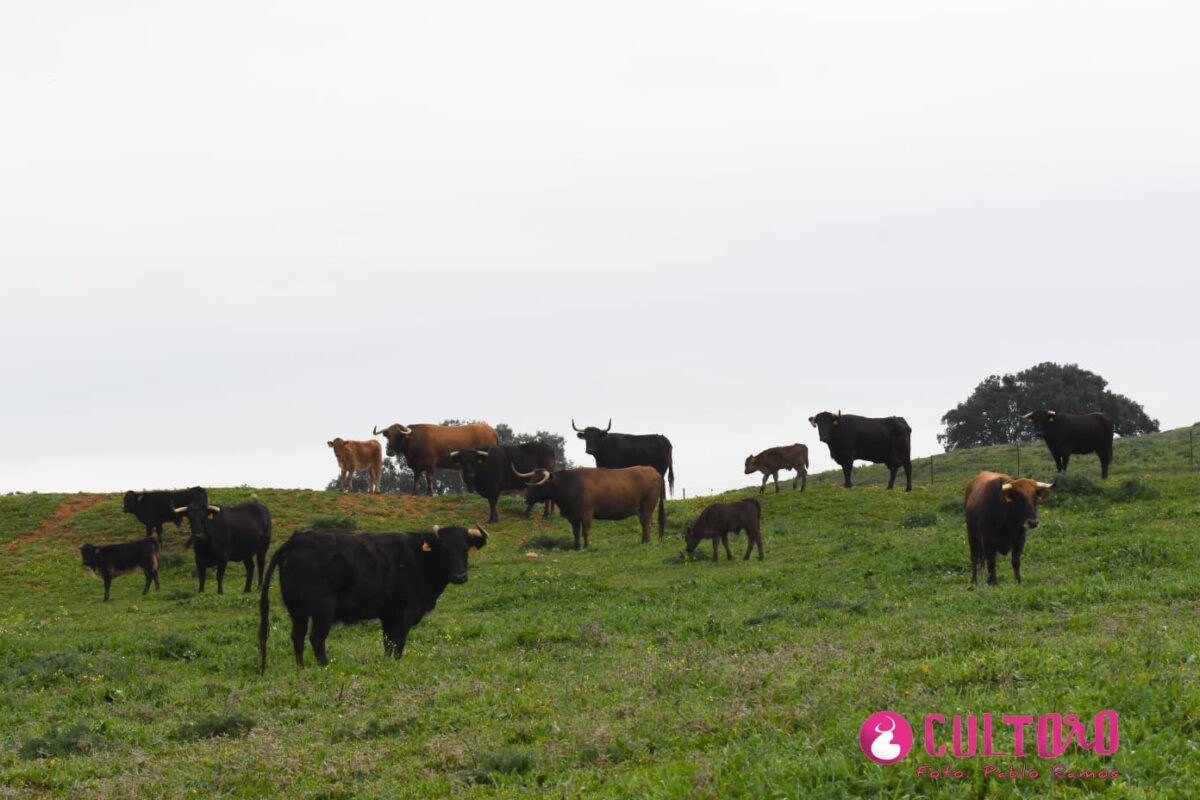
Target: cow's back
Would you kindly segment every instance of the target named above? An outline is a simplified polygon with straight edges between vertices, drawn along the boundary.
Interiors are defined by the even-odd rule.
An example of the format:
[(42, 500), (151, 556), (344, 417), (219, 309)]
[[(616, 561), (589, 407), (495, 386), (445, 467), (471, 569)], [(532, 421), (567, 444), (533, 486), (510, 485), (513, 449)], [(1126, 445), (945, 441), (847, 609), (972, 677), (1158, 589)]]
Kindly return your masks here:
[(332, 600), (335, 605), (335, 619), (344, 623), (377, 617), (388, 597), (393, 577), (393, 564), (386, 551), (368, 534), (358, 535), (340, 532), (308, 531), (295, 534), (284, 546), (288, 551), (280, 566), (281, 592), (290, 611), (296, 609), (309, 612)]

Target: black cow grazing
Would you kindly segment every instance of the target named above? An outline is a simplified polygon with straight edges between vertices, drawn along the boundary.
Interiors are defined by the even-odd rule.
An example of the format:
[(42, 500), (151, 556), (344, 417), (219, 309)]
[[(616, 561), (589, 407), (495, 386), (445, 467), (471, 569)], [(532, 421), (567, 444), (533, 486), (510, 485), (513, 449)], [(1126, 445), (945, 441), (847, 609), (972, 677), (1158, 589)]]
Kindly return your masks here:
[(744, 474), (748, 475), (756, 471), (763, 473), (760, 494), (765, 492), (765, 487), (768, 477), (774, 476), (775, 491), (779, 494), (778, 472), (782, 470), (794, 470), (796, 474), (793, 480), (792, 487), (795, 491), (797, 482), (801, 482), (801, 492), (806, 488), (807, 469), (809, 465), (808, 449), (806, 445), (797, 443), (792, 445), (769, 448), (755, 455), (747, 456), (744, 467)]
[(206, 505), (208, 496), (204, 488), (194, 487), (190, 489), (162, 491), (127, 491), (124, 496), (123, 512), (135, 515), (145, 526), (147, 536), (155, 535), (161, 540), (164, 523), (171, 522), (180, 527), (184, 516), (175, 510), (181, 507), (185, 507), (195, 500)]
[(898, 470), (903, 466), (906, 476), (906, 491), (912, 491), (911, 443), (911, 429), (903, 417), (870, 418), (853, 415), (843, 415), (839, 412), (821, 412), (808, 420), (818, 431), (820, 440), (828, 445), (831, 456), (843, 469), (845, 488), (852, 488), (851, 475), (854, 460), (862, 460), (885, 464), (891, 472), (887, 489), (893, 489)]
[(989, 585), (998, 584), (995, 568), (996, 553), (1005, 554), (1012, 553), (1011, 559), (1016, 582), (1021, 584), (1020, 559), (1026, 539), (1026, 530), (1038, 527), (1038, 503), (1049, 496), (1052, 485), (1029, 479), (1014, 479), (1004, 474), (984, 471), (970, 481), (966, 487), (964, 508), (972, 565), (971, 586), (977, 585), (977, 570), (986, 563)]
[[(502, 492), (524, 491), (525, 481), (515, 473), (542, 469), (553, 471), (555, 467), (555, 453), (553, 447), (541, 442), (529, 442), (524, 444), (453, 451), (450, 455), (460, 468), (466, 486), (488, 500), (490, 508), (489, 522), (498, 522), (497, 503)], [(549, 517), (551, 503), (546, 501), (543, 511), (543, 517)], [(527, 519), (531, 516), (533, 504), (527, 502), (525, 514)]]
[(642, 465), (654, 467), (660, 475), (667, 478), (672, 496), (674, 487), (673, 456), (672, 444), (668, 438), (660, 434), (637, 435), (610, 432), (612, 423), (611, 417), (605, 430), (590, 426), (580, 430), (571, 419), (578, 438), (584, 440), (586, 452), (595, 458), (596, 466), (600, 468), (616, 469)]
[(294, 535), (272, 556), (261, 591), (259, 640), (261, 672), (265, 670), (269, 617), (269, 586), (274, 569), (280, 568), (280, 592), (292, 621), (292, 639), (297, 665), (303, 667), (304, 638), (312, 619), (309, 636), (318, 664), (327, 665), (325, 642), (334, 622), (349, 623), (374, 619), (381, 620), (385, 653), (400, 659), (409, 632), (433, 607), (449, 582), (460, 584), (467, 582), (468, 554), (486, 545), (488, 534), (483, 528), (435, 527), (431, 532), (385, 533), (300, 532)]
[(1080, 415), (1057, 412), (1053, 410), (1037, 410), (1025, 414), (1022, 418), (1033, 423), (1038, 434), (1042, 436), (1053, 456), (1057, 472), (1066, 472), (1071, 454), (1084, 454), (1097, 453), (1101, 463), (1102, 479), (1107, 479), (1110, 465), (1112, 461), (1114, 429), (1112, 421), (1100, 411)]
[(747, 548), (742, 560), (748, 560), (756, 544), (760, 561), (764, 559), (761, 529), (761, 506), (756, 499), (745, 499), (730, 503), (714, 503), (704, 508), (697, 520), (685, 528), (685, 538), (688, 554), (693, 553), (701, 540), (707, 538), (712, 540), (714, 562), (718, 561), (718, 539), (724, 546), (728, 560), (733, 560), (727, 537), (743, 530), (747, 533)]
[(270, 545), (272, 522), (268, 508), (257, 501), (224, 508), (195, 500), (185, 508), (175, 509), (188, 515), (193, 533), (184, 546), (193, 546), (199, 581), (199, 592), (204, 592), (208, 567), (215, 567), (219, 594), (223, 594), (223, 577), (230, 561), (243, 563), (246, 569), (246, 578), (243, 593), (249, 593), (257, 560), (258, 582), (261, 588), (267, 551)]
[(637, 515), (642, 527), (642, 543), (649, 543), (649, 531), (655, 505), (658, 504), (658, 523), (659, 539), (663, 538), (665, 526), (665, 494), (662, 475), (654, 467), (636, 466), (621, 469), (579, 468), (551, 472), (541, 469), (519, 475), (528, 480), (526, 494), (528, 504), (550, 500), (558, 505), (561, 515), (571, 523), (576, 549), (580, 548), (581, 532), (584, 547), (588, 547), (592, 520), (620, 520)]
[(143, 571), (145, 578), (143, 596), (147, 593), (152, 581), (156, 590), (160, 589), (158, 568), (159, 552), (159, 542), (154, 536), (149, 536), (139, 540), (125, 543), (97, 546), (85, 544), (80, 548), (83, 564), (104, 581), (104, 601), (110, 600), (110, 587), (113, 579), (118, 576), (129, 574), (139, 569)]

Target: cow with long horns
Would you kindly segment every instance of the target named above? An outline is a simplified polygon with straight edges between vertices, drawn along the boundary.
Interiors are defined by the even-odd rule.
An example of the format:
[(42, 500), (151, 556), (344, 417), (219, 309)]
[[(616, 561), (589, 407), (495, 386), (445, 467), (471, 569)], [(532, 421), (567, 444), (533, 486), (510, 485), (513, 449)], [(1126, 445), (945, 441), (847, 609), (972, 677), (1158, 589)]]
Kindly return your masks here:
[(432, 496), (434, 469), (455, 469), (457, 465), (450, 456), (451, 452), (497, 445), (496, 431), (488, 424), (478, 423), (451, 426), (428, 424), (416, 424), (410, 427), (396, 423), (382, 430), (373, 427), (373, 435), (383, 435), (387, 441), (386, 451), (388, 456), (403, 455), (414, 476), (413, 494), (419, 494), (419, 481), (421, 474), (425, 475), (428, 493)]
[(199, 486), (187, 489), (151, 491), (143, 490), (139, 492), (131, 490), (126, 492), (123, 499), (123, 512), (132, 514), (145, 526), (146, 536), (156, 536), (161, 543), (164, 524), (169, 521), (180, 527), (185, 515), (175, 511), (179, 507), (185, 507), (194, 500), (207, 504), (207, 494), (205, 489)]
[[(451, 451), (451, 458), (461, 470), (463, 479), (467, 487), (488, 500), (490, 509), (489, 522), (498, 522), (497, 504), (501, 493), (520, 491), (525, 488), (525, 482), (515, 473), (519, 471), (528, 472), (537, 468), (554, 471), (556, 464), (555, 451), (551, 446), (541, 442), (527, 442), (518, 445), (500, 446)], [(525, 518), (531, 517), (533, 503), (526, 502)], [(543, 518), (549, 516), (551, 503), (546, 501), (543, 511)]]
[(1107, 479), (1113, 456), (1114, 425), (1104, 413), (1073, 414), (1041, 409), (1023, 415), (1022, 419), (1033, 423), (1037, 432), (1045, 441), (1053, 457), (1057, 471), (1066, 472), (1072, 454), (1085, 454), (1096, 453), (1100, 461), (1103, 479)]
[(571, 424), (579, 439), (584, 440), (586, 452), (594, 457), (597, 468), (617, 469), (635, 466), (650, 466), (667, 479), (672, 496), (675, 479), (673, 469), (673, 448), (669, 438), (659, 434), (636, 435), (611, 432), (612, 418), (604, 429), (592, 426), (579, 429), (572, 418)]
[(843, 415), (839, 410), (836, 414), (826, 411), (809, 418), (810, 424), (818, 430), (820, 440), (828, 445), (831, 457), (842, 467), (845, 488), (850, 488), (854, 460), (862, 460), (886, 464), (890, 474), (887, 489), (893, 489), (898, 470), (903, 466), (906, 476), (906, 491), (912, 491), (911, 429), (903, 417), (870, 418), (854, 415)]
[(997, 553), (1007, 554), (1011, 551), (1011, 561), (1016, 582), (1021, 583), (1020, 564), (1027, 530), (1038, 528), (1038, 503), (1049, 496), (1052, 485), (1030, 479), (1014, 479), (1005, 474), (984, 471), (971, 480), (965, 489), (964, 509), (972, 566), (971, 586), (977, 585), (977, 571), (986, 565), (989, 586), (997, 584), (995, 562)]
[(258, 584), (262, 584), (266, 555), (270, 545), (272, 522), (268, 508), (259, 502), (250, 502), (224, 508), (206, 502), (194, 501), (187, 506), (175, 509), (176, 513), (187, 514), (193, 533), (184, 545), (193, 547), (199, 582), (199, 592), (204, 592), (208, 567), (215, 567), (219, 595), (223, 593), (223, 580), (227, 566), (231, 561), (242, 563), (247, 571), (243, 593), (250, 593), (257, 561)]
[(542, 469), (516, 474), (527, 481), (526, 498), (528, 504), (550, 500), (558, 505), (561, 515), (571, 523), (576, 549), (580, 549), (581, 533), (584, 547), (588, 547), (592, 520), (620, 520), (637, 515), (642, 529), (641, 543), (648, 543), (650, 527), (655, 505), (658, 504), (658, 532), (661, 540), (665, 527), (665, 494), (662, 475), (651, 466), (635, 466), (618, 469), (594, 468), (578, 468), (552, 472)]
[(383, 457), (381, 444), (374, 440), (345, 440), (338, 437), (326, 443), (333, 450), (340, 469), (337, 485), (338, 489), (347, 491), (351, 490), (355, 472), (362, 470), (368, 471), (369, 482), (368, 493), (378, 493), (380, 489)]

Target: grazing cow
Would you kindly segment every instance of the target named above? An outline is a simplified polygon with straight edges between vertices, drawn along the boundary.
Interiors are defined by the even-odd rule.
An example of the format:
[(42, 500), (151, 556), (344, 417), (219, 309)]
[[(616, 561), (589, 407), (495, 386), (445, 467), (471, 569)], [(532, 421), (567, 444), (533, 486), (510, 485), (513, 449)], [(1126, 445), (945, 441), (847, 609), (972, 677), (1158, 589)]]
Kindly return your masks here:
[(1071, 454), (1084, 454), (1097, 453), (1101, 464), (1102, 479), (1107, 479), (1110, 465), (1112, 461), (1114, 428), (1111, 420), (1101, 412), (1077, 415), (1057, 412), (1053, 410), (1037, 410), (1025, 414), (1022, 418), (1033, 423), (1038, 434), (1042, 436), (1053, 456), (1057, 472), (1066, 472)]
[(123, 512), (135, 515), (145, 526), (147, 536), (156, 535), (161, 541), (164, 522), (172, 522), (179, 528), (184, 517), (174, 510), (195, 501), (207, 504), (207, 493), (202, 487), (194, 487), (190, 489), (163, 491), (127, 491), (124, 496)]
[(247, 572), (243, 593), (249, 593), (257, 560), (258, 582), (261, 588), (266, 555), (270, 545), (272, 521), (267, 507), (257, 502), (249, 502), (225, 508), (195, 501), (185, 508), (175, 510), (188, 516), (193, 532), (184, 547), (193, 546), (199, 581), (199, 592), (204, 592), (208, 567), (215, 567), (219, 594), (223, 594), (223, 577), (230, 561), (243, 563)]
[(431, 532), (385, 533), (297, 532), (272, 556), (261, 591), (259, 640), (261, 672), (265, 670), (269, 617), (269, 586), (274, 569), (279, 568), (281, 596), (292, 620), (292, 639), (297, 665), (303, 667), (304, 638), (312, 619), (310, 639), (318, 664), (327, 665), (325, 641), (335, 621), (347, 624), (372, 619), (380, 619), (386, 655), (400, 659), (410, 629), (432, 610), (448, 583), (466, 583), (468, 554), (486, 545), (488, 534), (482, 527), (469, 529), (461, 527), (434, 528)]
[(887, 489), (893, 489), (898, 470), (903, 466), (906, 476), (906, 491), (912, 491), (912, 470), (910, 452), (911, 429), (903, 417), (870, 418), (853, 415), (843, 415), (839, 413), (821, 412), (808, 420), (818, 431), (820, 440), (828, 445), (831, 456), (843, 469), (845, 488), (850, 488), (853, 463), (856, 459), (886, 464), (890, 472)]
[(778, 471), (783, 470), (794, 470), (796, 474), (791, 488), (796, 489), (796, 482), (801, 482), (801, 492), (806, 486), (807, 468), (809, 464), (807, 445), (797, 443), (792, 445), (769, 448), (755, 455), (747, 456), (743, 473), (748, 475), (756, 471), (763, 473), (762, 483), (760, 487), (760, 494), (765, 492), (765, 487), (768, 477), (774, 477), (775, 492), (779, 494)]
[(143, 571), (145, 578), (144, 595), (148, 592), (151, 582), (159, 590), (159, 574), (158, 570), (159, 552), (159, 540), (151, 535), (139, 540), (117, 544), (97, 546), (85, 544), (80, 548), (83, 564), (104, 581), (104, 601), (110, 600), (110, 587), (113, 579), (118, 576), (129, 574), (139, 569)]
[(368, 492), (379, 493), (383, 459), (381, 443), (374, 440), (346, 440), (336, 438), (326, 443), (334, 451), (340, 470), (337, 486), (339, 490), (343, 489), (348, 492), (351, 490), (354, 474), (358, 470), (368, 470), (369, 478)]
[(421, 474), (425, 474), (429, 496), (433, 495), (433, 473), (436, 468), (453, 469), (458, 465), (449, 457), (452, 451), (478, 448), (497, 445), (496, 431), (489, 425), (481, 423), (452, 426), (417, 424), (409, 427), (396, 423), (382, 430), (372, 428), (375, 435), (383, 435), (387, 441), (387, 455), (394, 457), (402, 453), (414, 475), (414, 494), (419, 493), (419, 481)]
[(660, 475), (667, 478), (672, 496), (674, 487), (673, 456), (672, 444), (668, 438), (660, 434), (637, 435), (610, 432), (612, 422), (611, 417), (605, 430), (590, 426), (580, 429), (571, 421), (578, 438), (585, 441), (585, 451), (595, 458), (596, 466), (600, 468), (616, 469), (642, 465), (654, 467)]
[(583, 546), (588, 547), (591, 524), (594, 519), (619, 520), (637, 515), (642, 527), (642, 543), (650, 542), (649, 532), (655, 504), (658, 503), (658, 519), (659, 539), (663, 537), (665, 525), (665, 493), (661, 474), (651, 466), (637, 466), (620, 469), (578, 468), (552, 472), (541, 469), (519, 475), (528, 480), (526, 494), (527, 504), (550, 500), (558, 505), (561, 515), (571, 523), (576, 549), (580, 549), (580, 535), (582, 531)]
[(727, 537), (743, 530), (747, 533), (747, 548), (742, 560), (748, 560), (756, 544), (759, 561), (764, 559), (762, 537), (760, 528), (761, 516), (761, 506), (756, 499), (745, 499), (736, 502), (711, 504), (704, 508), (697, 520), (685, 528), (685, 538), (688, 554), (693, 553), (702, 538), (712, 539), (714, 564), (718, 559), (718, 539), (723, 544), (728, 560), (733, 560)]
[(1026, 539), (1026, 530), (1038, 527), (1038, 503), (1050, 494), (1051, 485), (1029, 479), (1014, 479), (1004, 474), (984, 471), (971, 480), (966, 487), (964, 508), (972, 565), (971, 586), (977, 585), (977, 570), (986, 563), (989, 585), (997, 584), (995, 565), (996, 553), (1005, 554), (1012, 553), (1011, 559), (1016, 582), (1021, 584), (1020, 559)]
[[(489, 522), (498, 522), (497, 503), (501, 493), (525, 489), (525, 481), (516, 473), (542, 469), (553, 471), (556, 463), (554, 448), (542, 442), (529, 442), (524, 444), (453, 451), (451, 457), (461, 470), (464, 482), (469, 488), (488, 500), (490, 508)], [(543, 518), (549, 516), (551, 503), (546, 501), (543, 511)], [(527, 519), (531, 516), (533, 504), (527, 502), (525, 514)]]

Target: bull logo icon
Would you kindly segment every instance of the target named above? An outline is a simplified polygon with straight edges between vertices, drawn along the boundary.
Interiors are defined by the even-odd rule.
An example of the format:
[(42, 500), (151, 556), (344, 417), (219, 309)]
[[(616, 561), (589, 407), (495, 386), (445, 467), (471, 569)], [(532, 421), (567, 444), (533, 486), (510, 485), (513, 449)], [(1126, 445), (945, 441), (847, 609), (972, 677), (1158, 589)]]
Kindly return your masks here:
[(893, 764), (905, 758), (911, 749), (913, 742), (912, 728), (903, 716), (889, 711), (882, 711), (871, 715), (864, 722), (860, 730), (860, 746), (864, 754), (873, 761), (880, 764)]

